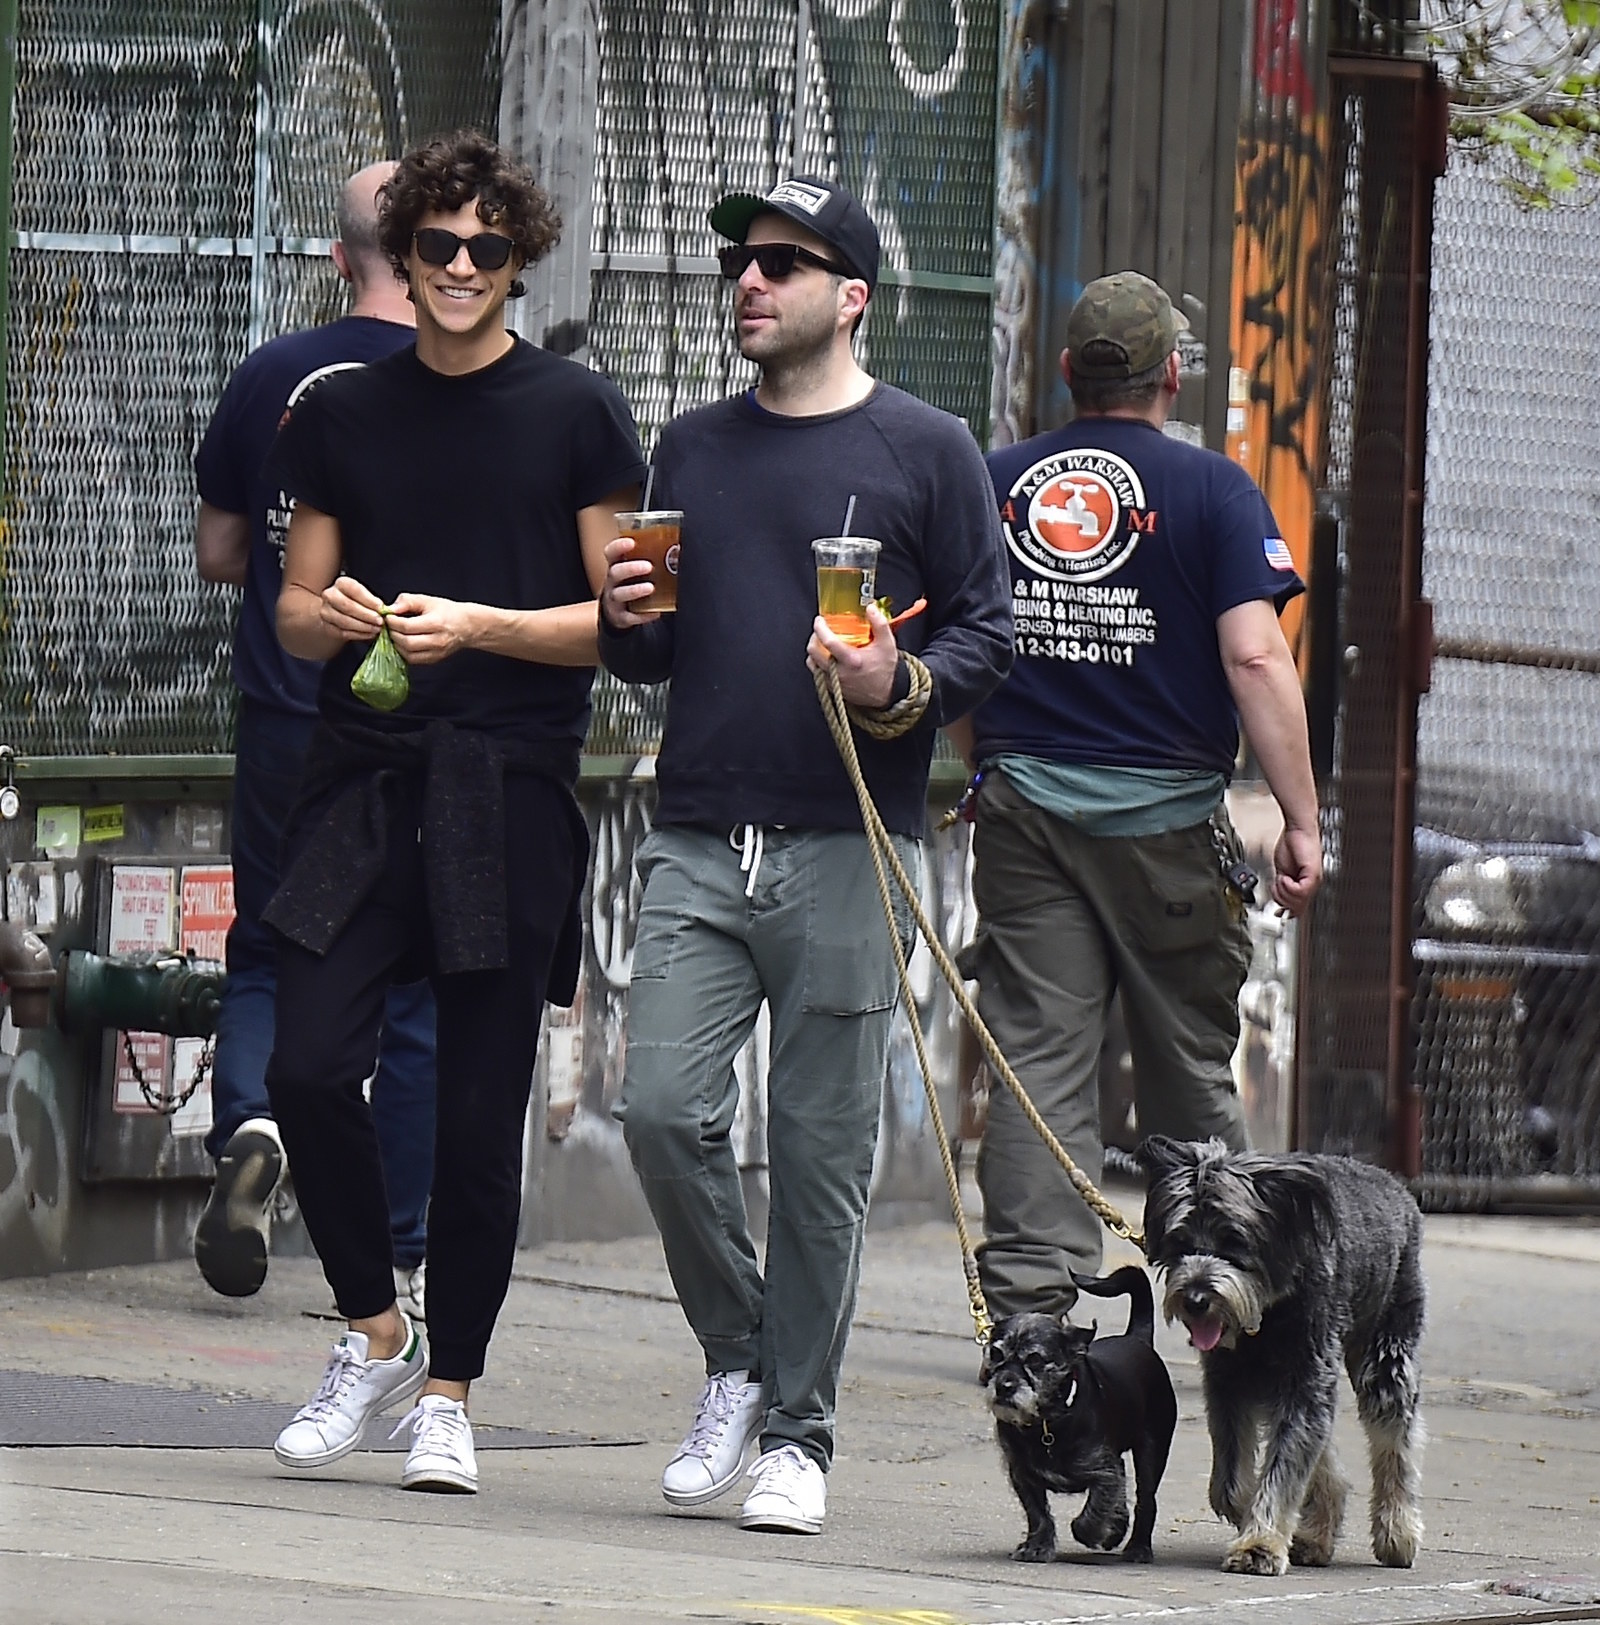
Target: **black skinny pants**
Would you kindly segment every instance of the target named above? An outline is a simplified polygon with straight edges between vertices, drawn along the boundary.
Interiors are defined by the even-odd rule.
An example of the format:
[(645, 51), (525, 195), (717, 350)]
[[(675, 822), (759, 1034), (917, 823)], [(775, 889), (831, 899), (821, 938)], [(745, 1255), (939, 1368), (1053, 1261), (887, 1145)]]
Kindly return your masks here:
[(549, 974), (577, 869), (583, 862), (559, 787), (537, 774), (507, 773), (505, 781), (508, 966), (502, 970), (440, 975), (435, 965), (420, 838), (421, 783), (399, 782), (390, 791), (386, 863), (377, 883), (326, 954), (319, 956), (279, 936), (275, 1047), (267, 1072), (268, 1095), (284, 1142), (301, 1211), (341, 1314), (351, 1320), (378, 1316), (395, 1301), (389, 1210), (373, 1118), (361, 1087), (375, 1065), (388, 987), (426, 970), (437, 999), (437, 1121), (427, 1243), (430, 1375), (441, 1380), (469, 1381), (482, 1374), (488, 1345), (510, 1278), (519, 1223), (524, 1125)]

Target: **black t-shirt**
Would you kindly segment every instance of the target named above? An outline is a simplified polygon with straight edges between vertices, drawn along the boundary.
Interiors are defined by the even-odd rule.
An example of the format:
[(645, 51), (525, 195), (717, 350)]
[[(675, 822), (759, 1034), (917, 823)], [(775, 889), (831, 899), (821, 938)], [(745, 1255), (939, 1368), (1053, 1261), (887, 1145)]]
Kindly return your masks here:
[[(643, 479), (644, 463), (630, 411), (615, 385), (584, 366), (518, 340), (502, 358), (473, 373), (453, 377), (426, 367), (412, 346), (359, 370), (337, 373), (319, 382), (296, 408), (275, 443), (268, 472), (289, 495), (339, 521), (343, 571), (388, 603), (407, 591), (513, 609), (548, 608), (592, 598), (577, 534), (577, 511)], [(437, 718), (515, 740), (582, 739), (587, 728), (593, 668), (564, 668), (466, 649), (436, 664), (409, 666), (410, 696), (399, 709), (384, 714), (353, 696), (349, 683), (371, 644), (354, 642), (326, 664), (317, 702), (327, 720), (408, 731)]]
[(889, 829), (915, 837), (924, 829), (929, 763), (937, 724), (963, 716), (990, 693), (1012, 663), (1012, 627), (1006, 565), (991, 486), (978, 448), (963, 422), (881, 382), (862, 403), (839, 412), (805, 418), (772, 414), (747, 394), (687, 414), (667, 426), (656, 449), (653, 504), (684, 510), (677, 613), (619, 634), (602, 617), (601, 656), (607, 667), (626, 681), (672, 681), (659, 763), (657, 822), (722, 827), (744, 822), (824, 829), (860, 829), (860, 808), (820, 707), (805, 653), (818, 607), (813, 537), (837, 535), (849, 511), (852, 534), (881, 541), (875, 589), (901, 611), (925, 595), (929, 607), (895, 634), (898, 646), (920, 657), (933, 679), (933, 696), (921, 724), (891, 742), (858, 733), (856, 742), (867, 783)]

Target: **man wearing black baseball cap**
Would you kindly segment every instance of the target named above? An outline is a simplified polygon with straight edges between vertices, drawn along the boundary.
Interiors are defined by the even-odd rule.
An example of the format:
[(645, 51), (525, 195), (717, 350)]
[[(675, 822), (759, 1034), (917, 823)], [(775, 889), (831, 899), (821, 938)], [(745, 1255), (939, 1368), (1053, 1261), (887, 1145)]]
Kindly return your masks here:
[(736, 244), (745, 244), (751, 224), (762, 213), (774, 213), (803, 228), (834, 250), (836, 261), (845, 273), (866, 282), (869, 294), (876, 288), (880, 261), (880, 244), (877, 229), (858, 200), (844, 187), (820, 177), (799, 176), (781, 182), (764, 196), (748, 193), (731, 193), (714, 206), (708, 217), (713, 229)]
[[(601, 661), (628, 682), (671, 681), (654, 826), (638, 857), (644, 891), (632, 967), (626, 1072), (619, 1112), (684, 1311), (705, 1352), (707, 1379), (693, 1425), (661, 1478), (669, 1504), (698, 1506), (733, 1487), (751, 1447), (760, 1446), (740, 1521), (744, 1528), (817, 1534), (823, 1525), (837, 1386), (853, 1303), (898, 980), (858, 809), (807, 670), (834, 661), (846, 700), (886, 722), (895, 737), (857, 739), (865, 775), (909, 870), (919, 872), (930, 755), (937, 726), (967, 713), (1001, 679), (1011, 660), (1011, 614), (1003, 550), (983, 460), (964, 424), (864, 372), (851, 347), (879, 273), (879, 234), (860, 203), (836, 181), (801, 175), (762, 195), (735, 193), (712, 209), (741, 352), (761, 369), (756, 388), (680, 417), (662, 433), (654, 463), (660, 505), (683, 511), (676, 613), (654, 615), (629, 539), (612, 544), (602, 605)], [(764, 1271), (748, 1229), (730, 1128), (739, 1096), (732, 1063), (766, 1002), (772, 1019), (767, 1100), (770, 1208)], [(862, 583), (866, 641), (846, 643), (820, 619), (812, 540), (845, 534), (877, 541), (876, 584)], [(880, 594), (902, 609), (926, 598), (927, 610), (895, 633), (873, 599)]]
[[(1246, 1124), (1231, 1072), (1251, 939), (1246, 913), (1255, 885), (1222, 802), (1243, 726), (1285, 820), (1274, 856), (1273, 899), (1291, 914), (1303, 913), (1320, 883), (1322, 856), (1303, 698), (1277, 613), (1303, 587), (1264, 494), (1235, 462), (1162, 433), (1179, 395), (1181, 317), (1157, 282), (1127, 270), (1090, 281), (1068, 315), (1062, 365), (1077, 415), (1067, 426), (989, 454), (1014, 585), (1018, 658), (1007, 680), (974, 714), (970, 753), (978, 770), (974, 838), (979, 1010), (1044, 1118), (1078, 1165), (1097, 1178), (1102, 1154), (1097, 1081), (1109, 1003), (1118, 995), (1133, 1044), (1138, 1131), (1246, 1147)], [(977, 1165), (986, 1229), (978, 1269), (991, 1314), (1064, 1313), (1076, 1297), (1072, 1274), (1098, 1271), (1102, 1229), (1007, 1090), (994, 1092)]]

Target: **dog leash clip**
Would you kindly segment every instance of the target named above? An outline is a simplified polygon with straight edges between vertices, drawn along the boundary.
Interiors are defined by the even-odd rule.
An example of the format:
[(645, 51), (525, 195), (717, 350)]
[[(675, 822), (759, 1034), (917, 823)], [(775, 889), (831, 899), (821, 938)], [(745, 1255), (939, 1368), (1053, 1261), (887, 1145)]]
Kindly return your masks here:
[(1243, 908), (1256, 907), (1259, 876), (1253, 867), (1242, 859), (1235, 857), (1223, 832), (1214, 818), (1210, 823), (1211, 841), (1224, 882), (1233, 896)]

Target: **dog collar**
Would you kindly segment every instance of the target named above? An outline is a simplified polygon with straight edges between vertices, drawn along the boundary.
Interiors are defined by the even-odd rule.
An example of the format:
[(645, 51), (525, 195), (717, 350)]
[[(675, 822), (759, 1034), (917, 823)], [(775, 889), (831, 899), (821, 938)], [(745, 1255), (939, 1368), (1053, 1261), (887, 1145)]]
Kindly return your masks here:
[[(1054, 1437), (1047, 1419), (1041, 1418), (1040, 1425), (1042, 1442), (1048, 1447), (1054, 1444)], [(1076, 1398), (1078, 1387), (1078, 1380), (1075, 1375), (1071, 1380), (1063, 1408), (1070, 1408)]]

